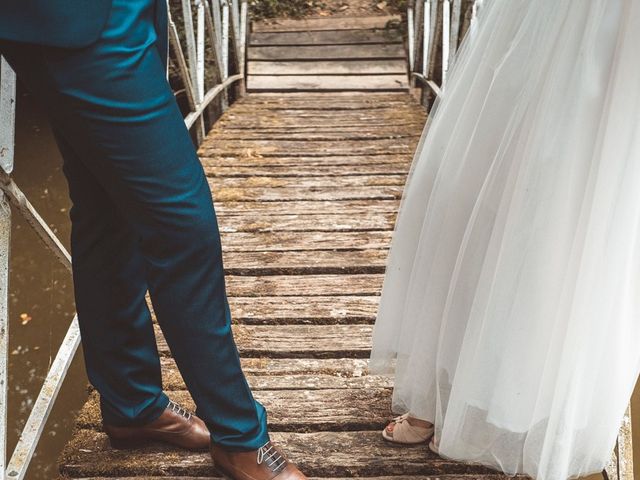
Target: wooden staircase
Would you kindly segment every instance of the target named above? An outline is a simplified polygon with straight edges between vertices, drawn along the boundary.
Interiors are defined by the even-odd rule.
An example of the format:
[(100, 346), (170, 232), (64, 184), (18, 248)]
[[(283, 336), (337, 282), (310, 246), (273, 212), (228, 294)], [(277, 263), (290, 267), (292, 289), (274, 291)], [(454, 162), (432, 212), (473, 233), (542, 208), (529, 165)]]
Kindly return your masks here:
[(249, 40), (248, 61), (247, 65), (248, 77), (247, 87), (250, 92), (321, 91), (407, 91), (409, 87), (407, 58), (400, 29), (400, 16), (379, 16), (359, 18), (322, 18), (302, 20), (283, 20), (273, 23), (254, 23)]

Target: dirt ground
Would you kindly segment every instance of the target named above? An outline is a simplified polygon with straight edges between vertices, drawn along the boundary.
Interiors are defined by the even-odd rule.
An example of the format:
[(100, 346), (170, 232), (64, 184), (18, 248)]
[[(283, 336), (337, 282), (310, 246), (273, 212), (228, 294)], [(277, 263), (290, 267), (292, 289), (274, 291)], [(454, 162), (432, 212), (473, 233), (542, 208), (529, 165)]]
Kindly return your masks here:
[(315, 17), (330, 16), (343, 16), (348, 17), (361, 16), (384, 15), (396, 14), (399, 10), (395, 7), (401, 2), (396, 1), (378, 0), (323, 0), (313, 13), (309, 16)]

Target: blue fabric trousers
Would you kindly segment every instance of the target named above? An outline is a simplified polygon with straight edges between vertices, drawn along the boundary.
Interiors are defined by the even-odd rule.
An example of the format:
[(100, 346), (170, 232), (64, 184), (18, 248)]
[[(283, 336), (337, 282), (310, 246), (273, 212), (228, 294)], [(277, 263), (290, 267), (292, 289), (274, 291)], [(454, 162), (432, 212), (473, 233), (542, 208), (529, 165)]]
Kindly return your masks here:
[(115, 425), (147, 424), (161, 414), (169, 400), (162, 390), (160, 365), (150, 313), (144, 298), (148, 290), (161, 328), (201, 417), (211, 430), (212, 441), (230, 450), (255, 450), (268, 441), (265, 409), (254, 399), (243, 374), (230, 326), (230, 313), (226, 297), (219, 232), (208, 183), (165, 76), (167, 17), (165, 0), (114, 0), (108, 23), (97, 42), (82, 49), (66, 49), (0, 41), (0, 53), (6, 57), (22, 81), (49, 112), (61, 152), (73, 206), (71, 210), (73, 270), (76, 301), (88, 378), (100, 393), (103, 421)]

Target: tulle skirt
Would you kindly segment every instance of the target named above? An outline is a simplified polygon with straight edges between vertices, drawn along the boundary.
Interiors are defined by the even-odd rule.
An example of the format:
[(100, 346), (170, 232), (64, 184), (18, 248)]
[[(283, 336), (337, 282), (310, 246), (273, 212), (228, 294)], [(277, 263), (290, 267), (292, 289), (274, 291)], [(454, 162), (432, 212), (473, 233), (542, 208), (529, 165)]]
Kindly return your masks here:
[(434, 422), (442, 456), (494, 466), (509, 474), (524, 473), (537, 478), (561, 480), (602, 470), (608, 461), (640, 367), (640, 0), (492, 0), (486, 5), (461, 50), (449, 78), (446, 91), (422, 137), (402, 203), (392, 245), (375, 331), (371, 370), (396, 374), (392, 408)]

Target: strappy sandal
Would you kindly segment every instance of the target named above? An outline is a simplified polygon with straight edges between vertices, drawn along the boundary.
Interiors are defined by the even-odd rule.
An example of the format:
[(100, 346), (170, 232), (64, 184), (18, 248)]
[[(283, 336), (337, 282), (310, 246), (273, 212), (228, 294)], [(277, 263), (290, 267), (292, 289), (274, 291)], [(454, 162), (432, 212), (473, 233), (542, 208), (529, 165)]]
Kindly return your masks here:
[(389, 433), (386, 428), (381, 432), (384, 439), (390, 442), (402, 444), (418, 444), (426, 441), (431, 438), (434, 432), (434, 427), (424, 427), (412, 425), (408, 422), (409, 415), (408, 413), (395, 418), (392, 423), (395, 424), (392, 433)]

